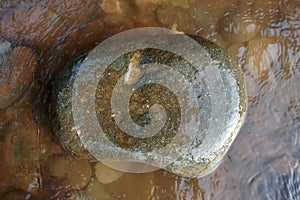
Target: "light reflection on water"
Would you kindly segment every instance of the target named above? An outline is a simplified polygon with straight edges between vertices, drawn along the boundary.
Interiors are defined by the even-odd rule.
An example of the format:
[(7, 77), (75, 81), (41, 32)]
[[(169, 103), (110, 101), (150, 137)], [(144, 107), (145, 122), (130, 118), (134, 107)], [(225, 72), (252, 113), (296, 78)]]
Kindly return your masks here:
[[(16, 46), (23, 45), (35, 49), (39, 59), (39, 67), (36, 71), (30, 91), (24, 94), (17, 104), (6, 110), (0, 110), (0, 122), (2, 158), (16, 159), (0, 165), (0, 177), (5, 177), (0, 180), (1, 191), (11, 186), (24, 190), (31, 190), (22, 186), (17, 175), (21, 176), (25, 171), (18, 167), (18, 162), (25, 162), (25, 169), (36, 170), (35, 166), (40, 166), (35, 161), (29, 162), (20, 155), (34, 155), (44, 166), (46, 154), (60, 153), (49, 139), (49, 122), (47, 117), (35, 119), (35, 124), (30, 119), (30, 107), (36, 104), (37, 99), (43, 104), (41, 108), (46, 108), (50, 92), (51, 82), (58, 70), (73, 56), (85, 50), (90, 49), (102, 40), (120, 31), (141, 26), (161, 26), (180, 30), (205, 36), (225, 48), (235, 44), (241, 48), (235, 49), (238, 53), (230, 52), (235, 56), (245, 70), (249, 99), (249, 107), (245, 123), (227, 155), (214, 173), (199, 179), (189, 179), (175, 176), (162, 171), (141, 175), (126, 174), (119, 180), (111, 184), (101, 186), (104, 191), (113, 194), (106, 199), (249, 199), (300, 199), (299, 151), (300, 133), (300, 4), (295, 1), (281, 0), (282, 6), (275, 6), (279, 1), (266, 1), (267, 6), (257, 5), (257, 1), (231, 1), (227, 3), (221, 0), (215, 1), (217, 5), (223, 5), (228, 10), (224, 10), (225, 17), (229, 16), (228, 23), (233, 26), (253, 21), (262, 20), (260, 32), (248, 41), (243, 42), (235, 41), (244, 39), (223, 36), (231, 33), (222, 33), (221, 28), (208, 27), (206, 32), (201, 32), (200, 26), (206, 27), (201, 20), (190, 26), (184, 24), (191, 18), (185, 18), (186, 13), (191, 13), (183, 2), (177, 1), (171, 5), (166, 4), (156, 6), (161, 7), (168, 5), (169, 12), (163, 12), (154, 5), (149, 6), (165, 20), (154, 20), (152, 14), (145, 11), (149, 17), (145, 17), (139, 9), (146, 9), (145, 4), (135, 3), (140, 8), (135, 12), (132, 0), (130, 5), (118, 0), (123, 7), (119, 9), (110, 6), (111, 13), (100, 12), (92, 15), (85, 15), (82, 19), (74, 9), (84, 13), (96, 12), (79, 4), (93, 1), (76, 1), (61, 3), (53, 0), (50, 4), (40, 0), (38, 4), (22, 1), (18, 2), (18, 6), (2, 9), (2, 15), (0, 31), (1, 37), (10, 41)], [(53, 196), (58, 195), (73, 194), (74, 190), (60, 182), (46, 179), (44, 181), (42, 172), (38, 172), (38, 182), (41, 192), (32, 194), (38, 199), (40, 194), (45, 192)], [(22, 151), (15, 149), (16, 145), (10, 145), (7, 138), (14, 131), (23, 137), (35, 137), (33, 144), (26, 140), (34, 150)], [(241, 20), (232, 22), (230, 17), (238, 14), (230, 11), (230, 4), (239, 5), (234, 7), (246, 10)], [(208, 6), (204, 4), (196, 9), (212, 12), (214, 6)], [(253, 25), (250, 25), (243, 36), (251, 37)], [(210, 19), (210, 23), (220, 20), (218, 11)], [(179, 13), (176, 19), (182, 21), (177, 21), (172, 25), (174, 18), (174, 12)], [(250, 59), (256, 64), (256, 68), (248, 64)], [(18, 14), (10, 18), (5, 17), (17, 11)], [(262, 50), (257, 47), (265, 42), (266, 46)], [(5, 148), (17, 153), (8, 154)], [(223, 10), (222, 6), (216, 6), (217, 11)], [(254, 8), (259, 8), (253, 14), (250, 10)], [(11, 168), (9, 172), (5, 172), (7, 165)], [(45, 152), (41, 153), (44, 148), (52, 149)], [(0, 76), (5, 83), (10, 81)], [(176, 3), (176, 9), (171, 6)], [(252, 46), (258, 48), (248, 49)], [(263, 39), (268, 36), (268, 40)]]

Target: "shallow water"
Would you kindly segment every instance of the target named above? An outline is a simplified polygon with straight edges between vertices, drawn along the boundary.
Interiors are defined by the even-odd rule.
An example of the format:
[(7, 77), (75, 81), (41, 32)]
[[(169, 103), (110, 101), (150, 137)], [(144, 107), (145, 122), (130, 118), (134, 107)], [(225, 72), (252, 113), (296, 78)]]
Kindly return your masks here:
[[(233, 0), (217, 0), (208, 2), (203, 0), (162, 0), (101, 1), (92, 0), (50, 1), (36, 0), (28, 1), (18, 0), (1, 3), (0, 39), (11, 41), (13, 49), (17, 46), (25, 46), (27, 50), (22, 49), (15, 52), (11, 59), (24, 64), (2, 61), (8, 58), (8, 54), (2, 56), (0, 72), (1, 98), (5, 95), (9, 96), (5, 106), (0, 109), (0, 154), (2, 162), (0, 166), (0, 188), (2, 199), (24, 198), (31, 199), (200, 199), (300, 199), (299, 159), (300, 138), (300, 2), (296, 0), (257, 1)], [(213, 173), (198, 179), (192, 179), (175, 176), (162, 170), (145, 174), (116, 174), (107, 176), (99, 171), (96, 162), (88, 163), (65, 155), (52, 138), (47, 109), (53, 79), (59, 70), (73, 57), (92, 48), (108, 37), (124, 30), (145, 26), (154, 26), (170, 28), (204, 37), (227, 49), (239, 62), (245, 71), (249, 102), (248, 113), (244, 124), (238, 136), (220, 165)], [(116, 180), (111, 183), (114, 176)], [(25, 59), (26, 56), (33, 59)]]

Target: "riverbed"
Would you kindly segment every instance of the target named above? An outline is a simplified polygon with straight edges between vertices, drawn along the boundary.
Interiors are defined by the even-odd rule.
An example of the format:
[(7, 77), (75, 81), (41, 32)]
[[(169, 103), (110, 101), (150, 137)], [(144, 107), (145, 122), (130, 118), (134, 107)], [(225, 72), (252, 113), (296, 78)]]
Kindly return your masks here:
[[(0, 156), (1, 160), (0, 171), (0, 199), (162, 199), (231, 199), (300, 199), (300, 193), (300, 65), (300, 0), (216, 0), (212, 1), (200, 0), (98, 0), (15, 0), (0, 2), (0, 42), (6, 42), (6, 47), (1, 49), (0, 64)], [(66, 154), (56, 142), (51, 132), (48, 110), (53, 81), (60, 69), (71, 59), (92, 49), (102, 41), (120, 32), (139, 27), (162, 27), (206, 38), (226, 50), (237, 60), (244, 71), (248, 96), (248, 109), (246, 119), (236, 139), (220, 165), (213, 173), (201, 178), (184, 178), (162, 170), (141, 174), (124, 173), (106, 167), (98, 161), (88, 162)]]

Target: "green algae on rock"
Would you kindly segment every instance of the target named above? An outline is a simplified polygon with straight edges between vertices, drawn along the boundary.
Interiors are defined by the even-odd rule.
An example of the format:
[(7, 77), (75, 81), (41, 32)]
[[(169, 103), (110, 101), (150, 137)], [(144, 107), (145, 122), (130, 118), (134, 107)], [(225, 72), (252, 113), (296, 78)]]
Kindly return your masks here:
[[(120, 163), (133, 162), (154, 166), (150, 170), (161, 168), (180, 175), (190, 177), (198, 177), (203, 176), (215, 169), (228, 150), (243, 122), (247, 106), (247, 102), (243, 72), (240, 66), (225, 51), (214, 44), (202, 38), (195, 36), (189, 36), (166, 29), (156, 28), (139, 28), (121, 35), (114, 36), (103, 42), (90, 52), (71, 62), (61, 71), (54, 81), (51, 104), (51, 113), (53, 133), (59, 144), (67, 151), (74, 155), (88, 159), (97, 159), (111, 167), (123, 171), (140, 173), (145, 171), (134, 168), (122, 168)], [(134, 43), (138, 44), (136, 49)]]

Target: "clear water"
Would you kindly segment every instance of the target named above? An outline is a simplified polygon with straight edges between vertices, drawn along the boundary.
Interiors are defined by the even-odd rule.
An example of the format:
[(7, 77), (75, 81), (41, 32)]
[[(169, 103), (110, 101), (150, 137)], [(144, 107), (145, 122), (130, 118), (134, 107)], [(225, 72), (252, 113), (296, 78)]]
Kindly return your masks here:
[[(18, 99), (6, 109), (0, 109), (0, 147), (1, 151), (0, 180), (0, 192), (3, 199), (23, 198), (32, 199), (154, 199), (300, 199), (299, 153), (300, 139), (300, 0), (275, 0), (271, 1), (219, 0), (212, 1), (178, 0), (174, 1), (136, 0), (127, 1), (123, 0), (110, 1), (82, 0), (61, 1), (55, 0), (23, 1), (1, 1), (0, 37), (2, 41), (7, 40), (14, 46), (25, 46), (33, 50), (37, 57), (37, 68), (24, 71), (21, 64), (14, 72), (31, 74), (31, 83)], [(124, 174), (116, 181), (106, 184), (96, 182), (95, 163), (81, 162), (82, 168), (70, 170), (59, 179), (51, 176), (51, 156), (58, 155), (68, 162), (75, 162), (69, 157), (65, 157), (52, 138), (47, 111), (52, 81), (59, 70), (74, 56), (91, 49), (104, 39), (121, 31), (142, 26), (155, 26), (171, 28), (191, 34), (195, 34), (205, 37), (226, 49), (238, 60), (245, 71), (249, 102), (248, 113), (244, 124), (239, 134), (222, 163), (211, 175), (197, 179), (190, 179), (176, 176), (161, 170), (145, 174)], [(19, 74), (15, 73), (11, 76), (3, 75), (6, 70), (2, 63), (0, 74), (1, 87), (9, 91), (9, 87), (18, 86), (18, 82), (11, 83)], [(86, 179), (74, 180), (81, 169)], [(21, 52), (18, 58), (22, 58)]]

